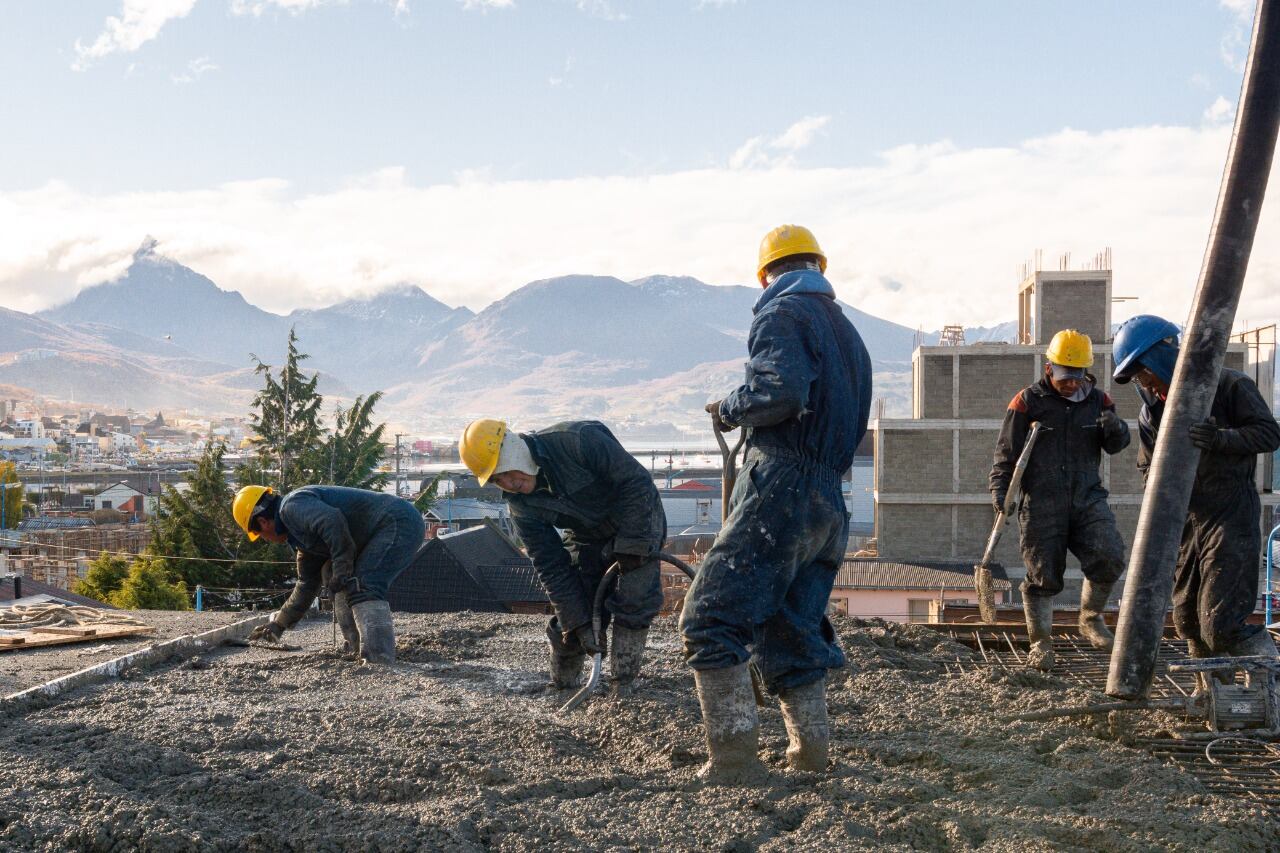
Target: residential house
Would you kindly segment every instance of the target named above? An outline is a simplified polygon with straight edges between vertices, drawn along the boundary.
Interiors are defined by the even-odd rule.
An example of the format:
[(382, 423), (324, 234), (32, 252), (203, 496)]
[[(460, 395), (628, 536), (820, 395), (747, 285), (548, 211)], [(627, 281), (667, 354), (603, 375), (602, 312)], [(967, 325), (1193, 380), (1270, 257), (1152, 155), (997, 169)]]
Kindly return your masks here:
[[(973, 564), (969, 562), (883, 560), (875, 558), (850, 558), (844, 560), (838, 572), (830, 599), (830, 611), (852, 616), (876, 617), (899, 622), (937, 622), (942, 604), (977, 604), (973, 573)], [(1012, 587), (1002, 566), (992, 565), (992, 572), (998, 604), (1006, 600)]]
[(152, 495), (145, 495), (125, 482), (121, 481), (107, 487), (90, 498), (92, 510), (114, 509), (138, 517), (154, 514), (156, 498)]
[(531, 561), (491, 518), (477, 526), (439, 536), (426, 542), (410, 567), (397, 578), (387, 595), (392, 609), (401, 612), (446, 612), (467, 611), (513, 613), (550, 613), (550, 604), (538, 580)]

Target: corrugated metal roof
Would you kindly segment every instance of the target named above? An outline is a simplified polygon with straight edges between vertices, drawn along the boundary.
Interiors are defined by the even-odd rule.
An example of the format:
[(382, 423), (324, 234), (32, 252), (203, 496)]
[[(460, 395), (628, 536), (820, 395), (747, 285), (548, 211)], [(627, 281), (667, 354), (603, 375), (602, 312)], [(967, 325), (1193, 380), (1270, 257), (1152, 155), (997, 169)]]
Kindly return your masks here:
[(21, 520), (16, 529), (20, 531), (26, 531), (56, 529), (71, 529), (95, 526), (95, 522), (91, 518), (81, 517), (35, 517)]
[[(890, 590), (901, 589), (906, 590), (973, 589), (973, 563), (922, 561), (909, 562), (864, 558), (844, 560), (836, 577), (835, 586), (847, 589)], [(997, 565), (992, 567), (994, 587), (1001, 591), (1012, 587), (1003, 568)]]
[(482, 578), (497, 599), (505, 603), (516, 602), (544, 602), (549, 600), (538, 578), (532, 563), (526, 560), (519, 564), (491, 566), (487, 565), (477, 567)]

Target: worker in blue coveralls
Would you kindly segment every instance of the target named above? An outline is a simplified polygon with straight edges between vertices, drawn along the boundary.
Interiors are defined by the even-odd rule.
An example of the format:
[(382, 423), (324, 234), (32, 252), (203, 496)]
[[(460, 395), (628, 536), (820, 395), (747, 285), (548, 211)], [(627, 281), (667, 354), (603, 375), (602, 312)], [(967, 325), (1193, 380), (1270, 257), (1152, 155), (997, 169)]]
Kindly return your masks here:
[(830, 739), (825, 693), (826, 670), (844, 666), (844, 656), (825, 611), (836, 574), (845, 554), (849, 522), (840, 484), (866, 431), (871, 397), (871, 360), (859, 335), (836, 302), (834, 289), (824, 276), (827, 260), (810, 230), (786, 224), (768, 233), (759, 248), (758, 278), (764, 290), (756, 303), (748, 341), (747, 381), (722, 400), (707, 406), (721, 431), (750, 427), (746, 457), (732, 494), (727, 519), (689, 589), (680, 620), (687, 658), (693, 670), (705, 726), (709, 760), (698, 775), (710, 783), (736, 783), (760, 778), (766, 771), (758, 756), (758, 718), (749, 665), (752, 658), (767, 691), (778, 695), (789, 738), (788, 765), (798, 771), (825, 771)]

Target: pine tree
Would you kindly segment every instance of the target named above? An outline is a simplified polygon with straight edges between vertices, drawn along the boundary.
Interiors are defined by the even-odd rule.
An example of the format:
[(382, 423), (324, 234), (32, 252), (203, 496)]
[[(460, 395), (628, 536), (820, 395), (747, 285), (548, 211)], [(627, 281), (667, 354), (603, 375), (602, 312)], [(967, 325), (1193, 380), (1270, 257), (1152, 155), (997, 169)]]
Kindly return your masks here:
[(134, 560), (127, 575), (117, 590), (110, 595), (109, 603), (118, 608), (136, 610), (190, 610), (191, 606), (186, 584), (181, 581), (171, 580), (163, 561), (144, 555)]
[(254, 398), (251, 424), (259, 439), (258, 447), (259, 465), (268, 470), (274, 468), (278, 473), (275, 486), (282, 494), (298, 486), (318, 482), (318, 476), (327, 466), (322, 454), (325, 431), (319, 419), (323, 399), (317, 391), (318, 373), (307, 376), (299, 368), (299, 363), (310, 356), (299, 351), (297, 333), (291, 328), (288, 340), (286, 360), (277, 377), (273, 375), (271, 366), (254, 356), (255, 372), (263, 377), (265, 386)]
[(324, 483), (355, 488), (379, 490), (387, 483), (388, 475), (378, 470), (385, 451), (382, 439), (386, 424), (372, 425), (373, 408), (382, 397), (380, 390), (365, 397), (357, 397), (350, 408), (337, 407), (333, 432), (325, 444), (324, 453), (327, 459)]
[(120, 587), (129, 573), (130, 566), (128, 560), (121, 556), (102, 552), (98, 557), (91, 561), (85, 578), (77, 581), (72, 586), (72, 592), (106, 603)]
[(14, 529), (22, 519), (23, 511), (24, 495), (14, 462), (0, 462), (0, 495), (3, 495), (3, 512), (0, 516), (0, 529)]

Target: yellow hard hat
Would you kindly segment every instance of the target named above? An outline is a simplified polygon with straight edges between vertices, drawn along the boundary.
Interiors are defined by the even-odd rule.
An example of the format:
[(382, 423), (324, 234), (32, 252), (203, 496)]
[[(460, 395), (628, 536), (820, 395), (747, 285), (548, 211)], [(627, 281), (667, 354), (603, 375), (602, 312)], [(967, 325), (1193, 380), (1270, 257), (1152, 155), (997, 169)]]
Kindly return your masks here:
[(241, 488), (237, 493), (233, 501), (232, 511), (234, 519), (251, 541), (256, 541), (260, 535), (249, 529), (249, 524), (256, 506), (264, 494), (274, 494), (273, 490), (269, 487), (258, 485), (249, 485)]
[(812, 254), (817, 256), (820, 270), (825, 273), (827, 265), (827, 260), (812, 232), (803, 226), (791, 225), (782, 225), (769, 232), (760, 243), (757, 270), (757, 279), (763, 284), (765, 280), (765, 269), (774, 262), (793, 255)]
[(507, 426), (503, 421), (488, 419), (479, 419), (468, 425), (464, 431), (459, 448), (460, 457), (477, 479), (480, 485), (485, 486), (498, 465), (502, 442), (507, 432)]
[(1046, 351), (1046, 357), (1050, 363), (1076, 368), (1087, 368), (1092, 366), (1094, 361), (1091, 340), (1088, 335), (1073, 329), (1058, 331), (1052, 339)]

